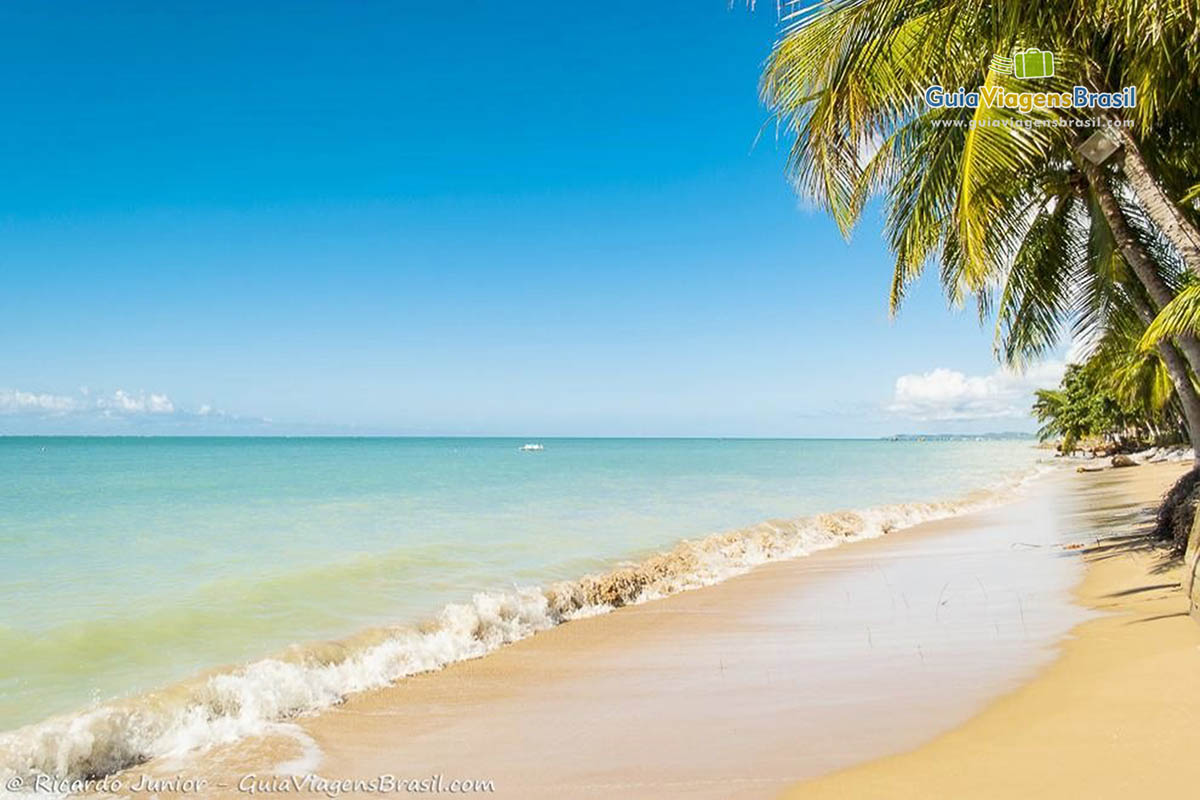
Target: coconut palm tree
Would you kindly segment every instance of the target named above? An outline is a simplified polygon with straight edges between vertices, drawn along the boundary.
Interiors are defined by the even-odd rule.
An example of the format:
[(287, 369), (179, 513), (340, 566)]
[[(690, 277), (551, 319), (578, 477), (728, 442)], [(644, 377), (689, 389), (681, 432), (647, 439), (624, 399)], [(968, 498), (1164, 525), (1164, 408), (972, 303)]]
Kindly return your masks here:
[(1116, 157), (1123, 175), (1144, 210), (1190, 271), (1200, 274), (1200, 238), (1196, 209), (1184, 201), (1199, 173), (1195, 144), (1200, 125), (1200, 110), (1195, 102), (1200, 93), (1200, 4), (1195, 0), (1100, 0), (1088, 4), (1079, 0), (1067, 17), (1080, 23), (1069, 38), (1072, 48), (1086, 57), (1085, 84), (1102, 91), (1133, 85), (1138, 93), (1138, 105), (1123, 112), (1134, 128), (1111, 128), (1122, 146)]
[[(1014, 260), (1047, 245), (1047, 237), (1062, 236), (1074, 201), (1061, 195), (1064, 184), (1075, 195), (1090, 194), (1088, 218), (1133, 274), (1127, 282), (1125, 307), (1144, 327), (1175, 294), (1146, 242), (1163, 243), (1190, 269), (1185, 219), (1173, 228), (1151, 210), (1162, 184), (1144, 185), (1151, 168), (1136, 141), (1127, 141), (1116, 174), (1077, 156), (1081, 137), (1073, 128), (1026, 124), (1052, 121), (1048, 110), (1027, 115), (998, 108), (928, 108), (920, 96), (929, 83), (1015, 90), (1023, 87), (987, 68), (991, 53), (1032, 42), (1029, 31), (1039, 31), (1039, 45), (1053, 40), (1059, 60), (1056, 76), (1038, 88), (1067, 91), (1075, 82), (1097, 87), (1113, 75), (1138, 74), (1146, 102), (1139, 110), (1141, 127), (1151, 129), (1169, 117), (1184, 129), (1197, 130), (1192, 108), (1184, 109), (1151, 75), (1156, 59), (1137, 50), (1164, 42), (1161, 35), (1146, 44), (1112, 22), (1131, 10), (1113, 2), (1102, 9), (1070, 8), (1083, 22), (1063, 25), (1061, 12), (1003, 4), (934, 0), (900, 3), (889, 0), (836, 0), (794, 13), (764, 72), (763, 95), (785, 130), (794, 137), (788, 168), (799, 190), (822, 203), (846, 233), (852, 229), (868, 196), (882, 192), (887, 200), (887, 233), (896, 258), (890, 303), (895, 312), (907, 287), (933, 258), (941, 261), (941, 281), (953, 303), (974, 294), (986, 315), (997, 285), (1013, 286)], [(1200, 370), (1200, 343), (1192, 335), (1156, 344), (1158, 361), (1171, 377), (1194, 435), (1200, 412), (1192, 379), (1176, 345), (1182, 348), (1194, 369)], [(1032, 283), (1015, 318), (1009, 316), (1008, 360), (1035, 352), (1021, 336), (1047, 337), (1062, 327), (1060, 313), (1035, 317), (1037, 293), (1054, 287)], [(1065, 285), (1079, 278), (1060, 255), (1040, 276)], [(1190, 169), (1189, 155), (1164, 147), (1159, 161)], [(1178, 39), (1180, 15), (1159, 15), (1163, 28)], [(1147, 224), (1136, 230), (1128, 218), (1141, 213), (1134, 196), (1146, 207)], [(1124, 53), (1101, 64), (1093, 57), (1107, 47)]]
[(1150, 348), (1168, 337), (1190, 335), (1200, 335), (1200, 283), (1191, 283), (1178, 294), (1159, 314), (1144, 334), (1141, 344), (1142, 348)]
[[(1140, 347), (1140, 339), (1156, 314), (1149, 290), (1140, 282), (1124, 256), (1127, 251), (1149, 251), (1154, 245), (1142, 236), (1122, 249), (1086, 180), (1076, 171), (1067, 167), (1058, 174), (1046, 176), (1038, 185), (1041, 201), (1034, 203), (1030, 219), (1025, 209), (999, 216), (996, 227), (1021, 227), (1018, 246), (995, 292), (994, 308), (997, 351), (1003, 361), (1016, 366), (1040, 357), (1056, 346), (1066, 328), (1088, 348), (1088, 362), (1106, 366), (1109, 391), (1124, 400), (1124, 407), (1142, 410), (1146, 420), (1157, 419), (1168, 399), (1163, 396), (1164, 387), (1171, 387), (1190, 441), (1200, 444), (1200, 396), (1185, 359), (1174, 341), (1162, 339), (1149, 350)], [(1164, 285), (1177, 277), (1154, 274), (1154, 279)], [(1020, 195), (1032, 195), (1028, 186)]]
[(1063, 452), (1075, 451), (1080, 440), (1094, 436), (1121, 445), (1176, 439), (1182, 432), (1178, 427), (1179, 415), (1173, 405), (1173, 394), (1160, 366), (1151, 361), (1129, 361), (1129, 352), (1122, 343), (1116, 343), (1113, 351), (1098, 350), (1085, 364), (1070, 364), (1058, 388), (1037, 390), (1033, 413), (1041, 425), (1037, 434), (1043, 439), (1058, 438)]
[[(1198, 79), (1154, 48), (1170, 41), (1181, 45), (1184, 59), (1194, 56), (1196, 31), (1186, 25), (1194, 0), (1181, 0), (1183, 12), (1165, 13), (1154, 0), (1147, 10), (1113, 1), (1094, 10), (1087, 6), (1066, 9), (1081, 20), (1065, 25), (1061, 9), (1048, 14), (1013, 4), (974, 3), (969, 0), (838, 0), (803, 7), (786, 18), (788, 26), (764, 72), (763, 97), (794, 138), (788, 166), (799, 190), (825, 205), (845, 233), (855, 225), (867, 196), (882, 192), (888, 196), (888, 225), (897, 259), (891, 302), (894, 310), (905, 287), (935, 254), (943, 261), (943, 281), (952, 300), (959, 303), (966, 291), (979, 290), (1009, 254), (1015, 242), (992, 236), (991, 220), (1014, 200), (1008, 193), (1008, 177), (1016, 170), (1035, 173), (1059, 160), (1073, 159), (1089, 178), (1120, 244), (1130, 241), (1118, 216), (1108, 176), (1073, 152), (1083, 138), (1073, 128), (1027, 125), (1054, 122), (1054, 111), (1024, 115), (996, 107), (928, 109), (919, 97), (929, 83), (1015, 89), (1021, 86), (985, 67), (995, 42), (1019, 43), (1029, 25), (1062, 44), (1055, 77), (1040, 88), (1067, 91), (1078, 81), (1098, 85), (1109, 72), (1139, 78), (1143, 99), (1137, 115), (1143, 127), (1159, 124), (1168, 116), (1194, 140), (1199, 133), (1194, 105), (1164, 91), (1160, 72), (1195, 87)], [(1171, 298), (1136, 253), (1124, 253), (1161, 308)], [(1160, 162), (1184, 163), (1195, 174), (1195, 148), (1163, 147)], [(1135, 34), (1113, 23), (1144, 10), (1136, 25), (1151, 22), (1159, 32), (1152, 35)], [(1091, 56), (1112, 39), (1109, 50), (1128, 50), (1123, 58), (1108, 57), (1106, 73)], [(1186, 242), (1178, 244), (1160, 224), (1159, 230), (1188, 267)], [(1193, 364), (1200, 369), (1200, 351), (1190, 347)], [(1124, 186), (1137, 195), (1136, 176)], [(1084, 122), (1078, 111), (1066, 121)]]
[[(1038, 89), (1069, 91), (1075, 84), (1101, 90), (1133, 84), (1141, 99), (1125, 120), (1136, 127), (1111, 129), (1122, 146), (1116, 159), (1130, 190), (1189, 270), (1200, 274), (1200, 238), (1193, 209), (1174, 203), (1168, 188), (1180, 197), (1200, 171), (1194, 145), (1200, 130), (1200, 113), (1192, 99), (1200, 92), (1200, 0), (1107, 0), (1051, 5), (975, 0), (833, 0), (821, 3), (789, 5), (785, 31), (764, 70), (763, 95), (782, 124), (795, 138), (789, 166), (799, 188), (826, 205), (845, 232), (854, 224), (866, 196), (890, 183), (892, 169), (925, 133), (924, 118), (931, 116), (921, 97), (927, 85), (1012, 89), (1029, 88), (988, 69), (992, 54), (1027, 46), (1052, 47), (1056, 56), (1055, 77), (1039, 82)], [(1070, 135), (1070, 129), (1034, 129), (1021, 136), (993, 124), (1022, 115), (981, 106), (932, 117), (933, 124), (969, 124), (961, 150), (966, 168), (959, 171), (956, 202), (957, 238), (968, 276), (984, 271), (988, 251), (975, 222), (985, 218), (997, 200), (990, 192), (988, 178), (993, 172), (1040, 161), (1046, 140)], [(1059, 118), (1080, 123), (1096, 115), (1091, 110), (1057, 111)], [(1121, 122), (1120, 111), (1101, 112), (1100, 122)]]

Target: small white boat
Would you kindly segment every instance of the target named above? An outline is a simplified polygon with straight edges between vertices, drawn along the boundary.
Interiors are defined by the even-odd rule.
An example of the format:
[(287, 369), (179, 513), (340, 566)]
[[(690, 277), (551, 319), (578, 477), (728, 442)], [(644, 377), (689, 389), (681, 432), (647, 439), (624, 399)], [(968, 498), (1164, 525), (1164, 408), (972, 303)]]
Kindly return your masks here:
[(528, 452), (535, 451), (540, 451), (544, 450), (544, 445), (537, 443), (526, 443), (519, 448), (520, 451)]

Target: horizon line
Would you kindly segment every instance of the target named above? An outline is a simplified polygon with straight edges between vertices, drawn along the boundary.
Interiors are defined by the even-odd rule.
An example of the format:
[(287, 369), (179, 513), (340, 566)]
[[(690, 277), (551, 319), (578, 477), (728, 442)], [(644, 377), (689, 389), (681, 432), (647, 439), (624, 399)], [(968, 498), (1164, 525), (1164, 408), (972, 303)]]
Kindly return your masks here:
[(989, 431), (978, 433), (936, 433), (932, 432), (898, 433), (875, 436), (766, 436), (744, 435), (579, 435), (459, 434), (379, 434), (315, 433), (293, 434), (274, 433), (266, 434), (241, 434), (157, 433), (153, 434), (25, 433), (0, 433), (0, 439), (53, 439), (76, 438), (99, 439), (519, 439), (560, 440), (583, 439), (644, 440), (722, 440), (775, 441), (870, 441), (903, 440), (921, 438), (942, 438), (971, 439), (1006, 437), (1011, 438), (1036, 438), (1036, 434), (1018, 431)]

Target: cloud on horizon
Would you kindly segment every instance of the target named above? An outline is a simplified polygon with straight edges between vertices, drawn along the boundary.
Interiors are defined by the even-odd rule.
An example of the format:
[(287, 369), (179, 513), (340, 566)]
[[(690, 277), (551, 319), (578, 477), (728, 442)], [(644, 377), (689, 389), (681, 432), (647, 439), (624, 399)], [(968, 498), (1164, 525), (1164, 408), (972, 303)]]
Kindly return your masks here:
[(65, 395), (32, 392), (0, 387), (0, 415), (28, 414), (46, 416), (59, 416), (94, 413), (104, 416), (155, 414), (174, 414), (177, 410), (172, 400), (165, 394), (141, 391), (134, 393), (119, 389), (109, 394), (94, 395), (85, 387), (76, 395)]
[(940, 367), (924, 373), (903, 375), (897, 378), (891, 403), (884, 408), (890, 413), (919, 421), (934, 422), (1000, 419), (1029, 420), (1034, 389), (1058, 385), (1066, 365), (1060, 361), (1044, 362), (1021, 374), (1000, 368), (987, 375), (969, 376), (959, 371)]
[(272, 423), (266, 419), (237, 417), (205, 403), (194, 410), (183, 409), (165, 393), (117, 389), (111, 392), (96, 393), (83, 386), (76, 394), (59, 394), (0, 387), (0, 420), (24, 433), (119, 433), (126, 432), (149, 433), (184, 433), (210, 429), (247, 428), (264, 428)]

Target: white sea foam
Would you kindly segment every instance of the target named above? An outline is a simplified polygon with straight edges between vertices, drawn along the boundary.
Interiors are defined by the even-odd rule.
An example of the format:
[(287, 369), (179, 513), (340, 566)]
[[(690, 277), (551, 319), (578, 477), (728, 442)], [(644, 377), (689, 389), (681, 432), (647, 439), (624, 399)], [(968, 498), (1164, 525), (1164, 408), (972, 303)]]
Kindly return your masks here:
[[(1001, 503), (1024, 481), (1049, 468), (1043, 466), (1030, 475), (955, 501), (901, 504), (768, 522), (695, 540), (685, 540), (671, 550), (607, 572), (545, 586), (476, 594), (469, 603), (451, 604), (419, 628), (371, 630), (344, 642), (307, 645), (233, 670), (202, 676), (160, 691), (101, 705), (80, 713), (60, 716), (0, 735), (0, 784), (16, 776), (30, 784), (38, 774), (64, 779), (105, 775), (154, 758), (170, 757), (249, 736), (273, 732), (303, 735), (287, 720), (337, 704), (350, 694), (386, 686), (404, 677), (441, 668), (453, 662), (480, 657), (503, 646), (568, 621), (723, 581), (769, 561), (794, 558), (849, 541), (873, 538), (923, 522), (946, 518)], [(310, 769), (318, 755), (302, 741), (305, 765)]]

